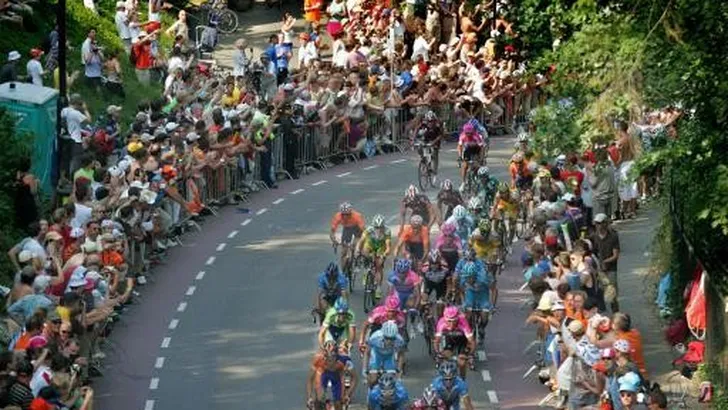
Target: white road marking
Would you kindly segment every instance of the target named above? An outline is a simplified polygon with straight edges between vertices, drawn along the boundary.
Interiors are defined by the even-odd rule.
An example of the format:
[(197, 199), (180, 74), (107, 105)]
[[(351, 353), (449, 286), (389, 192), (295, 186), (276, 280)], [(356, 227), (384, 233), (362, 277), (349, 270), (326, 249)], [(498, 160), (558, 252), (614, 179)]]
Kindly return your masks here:
[(451, 149), (449, 149), (448, 152), (455, 152), (459, 151), (455, 148)]
[(159, 378), (155, 378), (157, 377), (151, 379), (149, 387), (150, 390), (155, 390), (158, 388), (159, 384)]
[(371, 165), (363, 168), (363, 170), (370, 170), (378, 168), (378, 165), (374, 164), (376, 165)]
[(387, 219), (387, 223), (391, 223), (398, 219), (401, 216), (399, 215), (392, 215)]
[(241, 226), (245, 226), (249, 224), (252, 220), (249, 218), (245, 220), (241, 223)]
[(219, 252), (225, 249), (226, 245), (226, 243), (221, 243), (217, 246), (216, 250)]
[(205, 271), (200, 271), (196, 276), (195, 280), (199, 280), (203, 279), (206, 273)]
[(155, 400), (147, 400), (145, 403), (145, 405), (144, 410), (154, 410)]
[(492, 381), (491, 376), (488, 370), (482, 370), (481, 373), (482, 379), (483, 377), (484, 382), (488, 382)]
[(215, 261), (215, 256), (212, 256), (208, 258), (205, 264), (209, 266), (210, 265), (212, 265)]
[(188, 296), (192, 296), (195, 293), (196, 289), (196, 287), (194, 286), (190, 286), (186, 292), (187, 297)]
[(296, 195), (305, 191), (304, 189), (298, 189), (296, 190), (291, 192), (290, 194), (295, 195)]
[(487, 393), (488, 396), (491, 403), (495, 404), (499, 403), (499, 401), (496, 392), (492, 390), (488, 390)]
[(274, 201), (273, 202), (274, 205), (277, 205), (281, 203), (286, 199), (282, 198), (279, 198)]
[(235, 230), (231, 232), (228, 236), (229, 239), (231, 239), (235, 237), (239, 232), (236, 230)]
[(345, 177), (351, 175), (352, 172), (343, 172), (345, 173), (338, 174), (337, 177), (340, 178)]
[(483, 362), (484, 362), (488, 359), (487, 358), (485, 351), (481, 350), (479, 350), (478, 352), (477, 350), (478, 361)]
[(157, 357), (155, 363), (155, 368), (160, 369), (164, 366), (165, 358), (163, 357)]
[(317, 182), (310, 184), (313, 186), (318, 186), (323, 184), (327, 182), (326, 180), (321, 180)]
[(170, 330), (174, 330), (179, 324), (179, 320), (177, 319), (172, 319), (168, 327)]
[(161, 344), (161, 348), (165, 348), (165, 349), (169, 347), (171, 340), (171, 338), (169, 337), (165, 337), (162, 342)]
[(184, 312), (186, 310), (187, 306), (187, 302), (182, 302), (178, 305), (177, 312)]
[(267, 208), (263, 208), (259, 210), (256, 212), (256, 216), (257, 214), (258, 216), (263, 214), (267, 212), (268, 210)]
[(405, 158), (403, 158), (401, 159), (390, 161), (390, 164), (395, 164), (405, 162), (408, 160)]

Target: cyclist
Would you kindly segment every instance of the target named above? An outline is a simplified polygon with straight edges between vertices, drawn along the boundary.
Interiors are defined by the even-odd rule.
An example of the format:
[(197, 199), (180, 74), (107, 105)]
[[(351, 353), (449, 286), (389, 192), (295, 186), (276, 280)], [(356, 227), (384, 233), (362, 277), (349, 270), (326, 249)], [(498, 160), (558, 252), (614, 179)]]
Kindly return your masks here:
[(551, 196), (553, 194), (560, 196), (561, 192), (557, 184), (553, 183), (551, 171), (545, 168), (541, 168), (537, 174), (538, 178), (534, 181), (533, 186), (534, 197), (536, 198), (539, 203), (548, 200)]
[(459, 191), (453, 189), (452, 180), (447, 179), (442, 182), (440, 191), (437, 196), (437, 206), (441, 219), (440, 223), (442, 223), (450, 217), (453, 209), (458, 205), (463, 205), (464, 203), (463, 199)]
[(402, 353), (405, 347), (405, 341), (399, 333), (396, 321), (388, 321), (383, 324), (381, 329), (371, 334), (367, 341), (368, 349), (365, 350), (363, 361), (364, 365), (364, 373), (367, 374), (367, 379), (369, 387), (374, 386), (379, 378), (380, 374), (389, 373), (397, 373), (402, 369), (403, 359)]
[(353, 393), (353, 388), (345, 392), (342, 386), (342, 381), (345, 371), (353, 369), (353, 364), (350, 359), (339, 354), (335, 341), (327, 341), (323, 345), (320, 351), (315, 354), (312, 362), (306, 384), (307, 402), (309, 408), (315, 408), (314, 403), (323, 401), (325, 397), (325, 392), (329, 384), (331, 385), (332, 397), (335, 410), (339, 410), (343, 409), (342, 402), (348, 403), (350, 400), (349, 394)]
[(518, 150), (512, 157), (509, 166), (509, 171), (511, 178), (511, 187), (521, 190), (530, 189), (533, 183), (533, 176), (532, 172), (524, 158), (524, 153)]
[[(481, 328), (478, 333), (482, 336), (489, 319), (488, 314), (492, 307), (490, 300), (492, 279), (482, 263), (478, 264), (473, 261), (467, 263), (463, 266), (459, 276), (459, 284), (463, 294), (464, 306), (466, 318), (471, 324), (473, 310), (479, 310)], [(476, 341), (482, 344), (484, 339)]]
[(453, 410), (460, 410), (460, 400), (464, 405), (464, 410), (473, 410), (474, 408), (468, 392), (468, 386), (466, 381), (457, 374), (457, 369), (454, 363), (450, 362), (446, 362), (440, 366), (437, 377), (432, 382), (433, 389), (439, 398), (443, 400), (448, 409)]
[(407, 308), (414, 308), (418, 305), (420, 298), (420, 288), (421, 278), (413, 271), (411, 262), (407, 259), (400, 259), (395, 262), (393, 271), (389, 274), (388, 279), (392, 294), (397, 296), (400, 302), (400, 309), (403, 310)]
[(517, 142), (515, 146), (515, 151), (525, 153), (529, 151), (529, 134), (525, 132), (520, 132), (517, 137)]
[(367, 319), (363, 324), (360, 337), (359, 344), (360, 351), (364, 352), (366, 346), (365, 339), (369, 331), (373, 333), (379, 330), (386, 321), (395, 321), (399, 329), (404, 329), (406, 322), (405, 315), (400, 308), (400, 300), (396, 294), (390, 294), (385, 300), (384, 305), (378, 306), (372, 310)]
[(412, 410), (447, 410), (449, 409), (445, 402), (438, 396), (438, 394), (432, 385), (428, 385), (423, 392), (423, 396), (415, 401), (412, 406)]
[(333, 307), (338, 298), (347, 296), (348, 286), (348, 279), (343, 274), (336, 263), (332, 261), (327, 266), (324, 272), (319, 275), (318, 282), (317, 306), (322, 315), (331, 307)]
[[(352, 206), (349, 202), (340, 203), (339, 211), (333, 217), (331, 221), (330, 239), (335, 246), (339, 244), (344, 245), (345, 249), (341, 254), (340, 259), (340, 266), (346, 267), (349, 256), (350, 245), (354, 240), (358, 239), (365, 227), (365, 222), (362, 214), (354, 210)], [(335, 235), (340, 225), (342, 229), (341, 241), (337, 243)]]
[(375, 299), (381, 298), (381, 286), (383, 274), (383, 267), (387, 257), (390, 253), (391, 247), (391, 232), (387, 226), (384, 217), (378, 213), (374, 217), (370, 226), (365, 229), (356, 247), (357, 252), (373, 259), (374, 267), (374, 272), (376, 287)]
[[(438, 170), (440, 145), (444, 135), (443, 128), (441, 122), (437, 117), (434, 111), (430, 110), (424, 116), (423, 120), (420, 125), (415, 137), (417, 139), (422, 139), (423, 144), (430, 144), (432, 147), (432, 163), (433, 169), (436, 175)], [(421, 148), (418, 153), (422, 156)]]
[(469, 161), (474, 161), (478, 164), (482, 163), (484, 141), (483, 136), (477, 132), (474, 126), (469, 122), (464, 125), (461, 133), (459, 137), (458, 148), (458, 152), (459, 160), (464, 161), (464, 165), (461, 169), (461, 183), (460, 192), (464, 189), (467, 173), (469, 169)]
[[(491, 211), (491, 218), (495, 220), (499, 224), (496, 229), (508, 229), (504, 246), (509, 247), (513, 240), (519, 203), (515, 191), (511, 191), (506, 183), (501, 183), (498, 188), (494, 205)], [(506, 220), (508, 221), (507, 226), (501, 226)]]
[(482, 200), (477, 196), (473, 196), (468, 202), (468, 210), (474, 222), (477, 225), (481, 219), (489, 219), (489, 208), (484, 208)]
[(391, 374), (384, 374), (379, 379), (377, 385), (372, 388), (368, 396), (369, 408), (372, 410), (406, 410), (409, 397), (407, 390), (401, 381)]
[(470, 235), (475, 227), (475, 223), (472, 217), (464, 207), (459, 205), (453, 211), (453, 215), (445, 222), (454, 226), (455, 226), (455, 233), (460, 239), (462, 246), (466, 245)]
[(423, 260), (430, 246), (429, 241), (429, 227), (425, 226), (423, 218), (419, 215), (413, 215), (410, 220), (410, 224), (405, 226), (401, 231), (399, 237), (399, 241), (395, 253), (397, 255), (401, 255), (403, 250), (406, 256), (410, 257), (416, 263)]
[[(422, 277), (424, 277), (424, 283), (422, 297), (422, 303), (427, 303), (430, 294), (434, 291), (437, 300), (442, 300), (446, 293), (447, 287), (447, 280), (450, 271), (447, 262), (437, 249), (432, 249), (429, 253), (427, 260), (423, 264), (421, 269)], [(437, 313), (439, 318), (440, 312)]]
[[(468, 353), (474, 351), (475, 343), (473, 337), (473, 333), (465, 317), (456, 306), (449, 306), (445, 308), (443, 315), (437, 322), (436, 328), (434, 345), (438, 355), (449, 361), (454, 354), (457, 358), (458, 367), (460, 370), (460, 374), (464, 376), (466, 373), (466, 366), (468, 357)], [(444, 337), (444, 347), (441, 343)], [(446, 365), (444, 361), (441, 366)]]
[(407, 211), (410, 210), (412, 216), (419, 215), (422, 219), (424, 224), (429, 228), (435, 220), (435, 209), (431, 203), (427, 195), (420, 193), (419, 189), (414, 185), (410, 185), (406, 191), (401, 203), (401, 207), (400, 214), (401, 218), (400, 225), (400, 233), (404, 227), (404, 226), (407, 215)]
[(478, 182), (476, 188), (476, 196), (481, 199), (482, 202), (486, 208), (490, 208), (494, 200), (499, 183), (498, 179), (491, 175), (487, 166), (481, 166), (478, 170)]
[(447, 223), (442, 225), (441, 232), (437, 239), (435, 247), (446, 261), (448, 268), (447, 289), (448, 295), (455, 290), (452, 274), (459, 260), (462, 253), (462, 243), (459, 237), (455, 234), (456, 228), (453, 224)]
[(323, 346), (326, 341), (332, 340), (338, 345), (344, 342), (351, 344), (355, 340), (356, 334), (356, 326), (354, 313), (349, 307), (348, 302), (343, 297), (339, 297), (334, 304), (334, 306), (328, 310), (324, 319), (318, 335), (319, 346)]

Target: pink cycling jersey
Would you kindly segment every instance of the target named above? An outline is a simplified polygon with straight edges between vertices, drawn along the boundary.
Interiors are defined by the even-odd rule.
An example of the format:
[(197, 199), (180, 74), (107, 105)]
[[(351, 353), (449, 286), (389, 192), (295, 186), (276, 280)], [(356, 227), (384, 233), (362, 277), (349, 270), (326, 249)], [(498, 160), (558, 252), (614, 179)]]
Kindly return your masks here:
[(472, 337), (473, 333), (463, 313), (459, 313), (457, 324), (453, 330), (448, 327), (447, 319), (443, 317), (439, 318), (436, 328), (435, 336), (442, 336), (442, 333), (450, 331), (461, 330), (466, 337)]
[(483, 136), (478, 133), (474, 133), (469, 135), (465, 133), (460, 133), (458, 145), (483, 145), (484, 143)]
[[(455, 247), (459, 252), (462, 248), (462, 244), (460, 239), (455, 235), (447, 235), (440, 233), (436, 239), (435, 248), (439, 250), (442, 247), (447, 243), (448, 247)], [(447, 240), (450, 239), (450, 241)]]
[[(385, 306), (378, 306), (373, 309), (368, 318), (368, 324), (382, 324), (387, 321), (390, 320), (387, 315), (387, 310)], [(403, 326), (405, 323), (405, 316), (403, 312), (397, 311), (395, 319), (399, 326)]]

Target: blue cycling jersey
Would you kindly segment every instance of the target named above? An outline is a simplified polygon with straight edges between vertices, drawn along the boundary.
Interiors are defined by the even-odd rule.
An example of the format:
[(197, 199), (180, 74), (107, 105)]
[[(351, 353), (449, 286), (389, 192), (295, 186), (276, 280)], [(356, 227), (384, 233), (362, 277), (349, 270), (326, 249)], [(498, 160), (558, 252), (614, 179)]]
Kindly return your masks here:
[(328, 294), (339, 294), (343, 291), (348, 288), (348, 279), (340, 271), (338, 274), (335, 281), (330, 282), (325, 271), (319, 275), (318, 282), (319, 289), (323, 291)]
[(460, 399), (468, 395), (468, 387), (467, 382), (457, 375), (448, 390), (441, 375), (433, 379), (432, 385), (439, 398), (443, 400), (448, 407), (446, 408), (453, 410), (460, 410)]
[(393, 343), (386, 343), (386, 341), (381, 330), (378, 330), (371, 335), (368, 340), (368, 344), (371, 349), (371, 355), (377, 358), (388, 358), (393, 357), (395, 353), (399, 351), (405, 347), (405, 340), (398, 334)]
[(399, 380), (395, 386), (394, 394), (390, 397), (386, 397), (379, 386), (372, 388), (369, 394), (368, 399), (370, 408), (374, 410), (406, 410), (409, 399), (408, 392), (402, 383)]

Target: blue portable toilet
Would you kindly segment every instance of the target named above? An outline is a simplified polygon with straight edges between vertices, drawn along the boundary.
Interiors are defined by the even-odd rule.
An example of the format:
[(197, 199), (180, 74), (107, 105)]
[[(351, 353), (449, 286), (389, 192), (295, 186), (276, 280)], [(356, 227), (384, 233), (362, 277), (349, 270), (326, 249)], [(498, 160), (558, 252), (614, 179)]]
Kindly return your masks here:
[(44, 195), (50, 195), (53, 190), (53, 177), (54, 161), (57, 151), (56, 125), (57, 121), (57, 106), (59, 93), (56, 89), (18, 82), (0, 83), (0, 106), (16, 116), (16, 133), (28, 132), (34, 136), (32, 151), (32, 172), (39, 179)]

